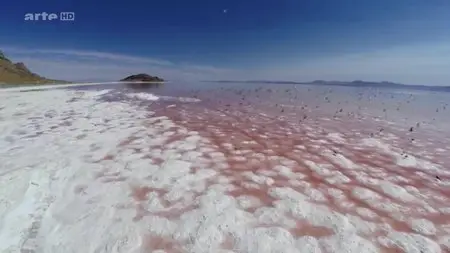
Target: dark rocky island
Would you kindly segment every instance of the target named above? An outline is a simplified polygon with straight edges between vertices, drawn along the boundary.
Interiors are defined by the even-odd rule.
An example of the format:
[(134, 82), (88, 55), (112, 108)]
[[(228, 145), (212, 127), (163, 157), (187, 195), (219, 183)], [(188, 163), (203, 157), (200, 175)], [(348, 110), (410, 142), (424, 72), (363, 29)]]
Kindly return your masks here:
[(132, 75), (125, 78), (119, 81), (130, 82), (164, 82), (164, 80), (163, 79), (156, 76), (153, 76), (146, 74), (141, 73), (141, 74)]

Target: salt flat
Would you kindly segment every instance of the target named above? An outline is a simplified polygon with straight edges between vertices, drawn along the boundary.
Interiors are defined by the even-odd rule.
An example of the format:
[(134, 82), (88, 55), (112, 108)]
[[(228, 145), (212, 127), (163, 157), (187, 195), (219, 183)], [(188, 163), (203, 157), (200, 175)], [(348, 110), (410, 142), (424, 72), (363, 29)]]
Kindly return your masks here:
[[(291, 126), (278, 125), (259, 134), (257, 118), (240, 126), (238, 121), (233, 132), (224, 132), (223, 112), (208, 116), (186, 112), (185, 125), (125, 101), (107, 102), (97, 99), (110, 91), (45, 90), (38, 92), (0, 92), (0, 252), (81, 252), (85, 253), (114, 252), (262, 252), (335, 252), (344, 253), (387, 252), (436, 253), (450, 251), (450, 226), (449, 171), (440, 165), (412, 154), (405, 158), (400, 149), (388, 144), (388, 140), (374, 137), (354, 138), (335, 132), (325, 135), (319, 130), (304, 124), (307, 134)], [(288, 141), (296, 136), (303, 139), (302, 144)], [(196, 128), (191, 121), (203, 126)], [(175, 106), (169, 110), (182, 110)], [(344, 141), (351, 144), (342, 147)]]

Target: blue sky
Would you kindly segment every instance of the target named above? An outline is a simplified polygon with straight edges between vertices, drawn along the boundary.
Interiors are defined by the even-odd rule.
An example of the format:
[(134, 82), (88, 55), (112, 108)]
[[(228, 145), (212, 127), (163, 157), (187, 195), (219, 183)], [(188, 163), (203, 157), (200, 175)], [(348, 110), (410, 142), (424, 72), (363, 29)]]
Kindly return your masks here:
[[(193, 79), (268, 79), (304, 81), (318, 79), (350, 80), (359, 79), (380, 81), (385, 80), (414, 84), (450, 85), (450, 1), (398, 0), (359, 1), (347, 0), (261, 0), (257, 1), (233, 0), (210, 0), (192, 1), (180, 0), (146, 1), (130, 0), (126, 1), (84, 0), (41, 1), (21, 0), (11, 1), (0, 12), (0, 48), (15, 61), (23, 61), (34, 71), (46, 76), (71, 80), (113, 80), (137, 72), (156, 74), (172, 80)], [(25, 13), (39, 13), (44, 11), (58, 13), (62, 11), (75, 11), (75, 22), (52, 21), (24, 21)]]

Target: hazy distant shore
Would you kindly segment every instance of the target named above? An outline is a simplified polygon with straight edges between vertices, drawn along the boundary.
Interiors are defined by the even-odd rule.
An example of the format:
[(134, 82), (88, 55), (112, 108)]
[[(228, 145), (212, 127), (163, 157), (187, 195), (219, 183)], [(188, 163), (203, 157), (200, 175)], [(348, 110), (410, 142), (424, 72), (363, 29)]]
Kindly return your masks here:
[(254, 83), (277, 84), (284, 84), (301, 85), (336, 86), (357, 87), (380, 88), (403, 89), (419, 90), (428, 91), (439, 91), (450, 92), (450, 86), (423, 85), (416, 85), (404, 84), (389, 82), (382, 82), (360, 81), (312, 81), (308, 82), (286, 81), (279, 81), (257, 80), (240, 81), (232, 80), (220, 80), (216, 81), (206, 81), (204, 82), (225, 83)]

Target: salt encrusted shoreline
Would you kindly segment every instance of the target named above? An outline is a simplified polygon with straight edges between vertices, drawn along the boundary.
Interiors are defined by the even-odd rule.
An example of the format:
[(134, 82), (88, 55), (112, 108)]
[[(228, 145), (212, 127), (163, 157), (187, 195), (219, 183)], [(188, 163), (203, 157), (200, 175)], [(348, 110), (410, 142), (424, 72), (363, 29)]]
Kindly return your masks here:
[[(302, 170), (292, 170), (294, 161), (272, 155), (267, 157), (282, 163), (270, 170), (237, 170), (230, 168), (225, 155), (219, 148), (196, 132), (177, 125), (166, 117), (152, 117), (152, 113), (124, 102), (101, 103), (97, 98), (108, 91), (82, 91), (49, 90), (38, 92), (0, 92), (0, 252), (134, 252), (337, 252), (382, 252), (389, 248), (397, 247), (405, 252), (429, 253), (450, 250), (449, 224), (440, 224), (424, 218), (407, 215), (409, 208), (420, 209), (425, 217), (445, 212), (445, 208), (438, 209), (428, 203), (450, 203), (448, 198), (436, 191), (444, 182), (428, 182), (436, 187), (425, 190), (414, 187), (402, 188), (399, 183), (409, 179), (402, 175), (391, 177), (381, 168), (370, 170), (343, 156), (326, 151), (323, 155), (346, 169), (339, 172), (310, 159)], [(449, 172), (412, 156), (398, 166), (419, 166), (425, 174), (430, 170), (446, 178)], [(375, 138), (361, 140), (361, 145), (375, 147), (394, 156), (399, 154)], [(261, 154), (237, 150), (232, 159), (243, 161), (262, 158)], [(311, 187), (311, 175), (323, 177), (331, 186)], [(409, 228), (395, 226), (383, 217), (388, 212), (394, 219), (410, 224)], [(344, 214), (330, 208), (332, 201), (356, 213)], [(328, 136), (328, 141), (338, 141), (343, 139), (337, 132)], [(349, 195), (341, 189), (349, 189)]]

